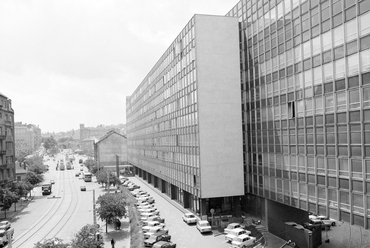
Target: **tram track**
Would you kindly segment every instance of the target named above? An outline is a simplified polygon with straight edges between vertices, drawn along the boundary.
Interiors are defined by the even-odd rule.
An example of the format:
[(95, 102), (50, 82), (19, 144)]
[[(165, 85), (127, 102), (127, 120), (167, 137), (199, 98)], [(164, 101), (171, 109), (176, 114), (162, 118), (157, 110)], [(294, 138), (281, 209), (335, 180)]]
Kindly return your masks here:
[[(75, 201), (76, 193), (76, 188), (75, 181), (71, 175), (72, 171), (59, 171), (59, 178), (58, 182), (60, 185), (58, 192), (57, 197), (49, 199), (55, 201), (47, 212), (33, 225), (25, 232), (18, 237), (16, 239), (13, 243), (13, 247), (30, 247), (30, 243), (36, 234), (39, 234), (42, 229), (51, 224), (50, 220), (55, 219), (55, 218), (65, 204), (64, 200), (66, 195), (70, 194), (72, 195), (69, 203), (63, 214), (57, 221), (53, 221), (53, 223), (58, 223), (55, 225), (50, 227), (50, 230), (40, 236), (39, 240), (35, 242), (40, 241), (46, 238), (51, 238), (56, 236), (71, 219), (71, 208), (73, 213), (79, 204), (79, 200)], [(74, 186), (66, 188), (66, 183), (70, 185), (70, 184), (74, 183)]]

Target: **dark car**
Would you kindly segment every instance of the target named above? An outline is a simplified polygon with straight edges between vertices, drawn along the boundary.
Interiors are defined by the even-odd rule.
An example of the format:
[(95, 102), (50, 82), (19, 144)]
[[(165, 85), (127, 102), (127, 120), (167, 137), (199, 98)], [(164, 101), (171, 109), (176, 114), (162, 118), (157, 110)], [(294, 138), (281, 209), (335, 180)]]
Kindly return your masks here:
[(82, 164), (83, 162), (83, 160), (81, 159), (79, 159), (79, 163)]
[(160, 241), (167, 241), (167, 242), (171, 240), (171, 235), (165, 234), (154, 234), (152, 235), (146, 240), (144, 242), (145, 247), (151, 247), (156, 243)]
[(176, 248), (176, 244), (171, 242), (161, 241), (158, 242), (153, 245), (153, 248)]
[(321, 220), (309, 220), (309, 221), (304, 223), (303, 226), (308, 229), (311, 230), (311, 231), (321, 227), (321, 229), (326, 230), (324, 229), (330, 230), (331, 224), (329, 223), (325, 223)]

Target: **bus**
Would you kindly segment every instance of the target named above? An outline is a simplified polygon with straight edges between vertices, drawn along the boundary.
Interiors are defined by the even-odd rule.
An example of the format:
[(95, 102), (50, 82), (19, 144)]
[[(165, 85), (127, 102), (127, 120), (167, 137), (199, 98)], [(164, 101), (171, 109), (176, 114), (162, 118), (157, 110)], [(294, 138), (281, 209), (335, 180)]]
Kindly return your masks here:
[(84, 172), (83, 174), (83, 178), (85, 182), (92, 182), (92, 173), (88, 172)]
[(59, 170), (64, 171), (65, 169), (64, 161), (62, 160), (60, 160), (59, 169)]

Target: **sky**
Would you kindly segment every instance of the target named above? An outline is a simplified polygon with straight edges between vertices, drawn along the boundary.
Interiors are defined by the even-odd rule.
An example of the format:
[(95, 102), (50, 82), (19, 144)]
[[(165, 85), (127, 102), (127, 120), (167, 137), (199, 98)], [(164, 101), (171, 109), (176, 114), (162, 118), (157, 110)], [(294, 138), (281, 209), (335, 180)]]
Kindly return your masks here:
[(184, 27), (195, 14), (224, 15), (237, 4), (237, 0), (112, 0), (0, 0), (0, 93), (11, 99), (16, 122), (39, 125), (42, 132), (57, 132), (78, 129), (80, 124), (90, 127), (113, 124), (126, 123), (126, 96), (130, 96)]

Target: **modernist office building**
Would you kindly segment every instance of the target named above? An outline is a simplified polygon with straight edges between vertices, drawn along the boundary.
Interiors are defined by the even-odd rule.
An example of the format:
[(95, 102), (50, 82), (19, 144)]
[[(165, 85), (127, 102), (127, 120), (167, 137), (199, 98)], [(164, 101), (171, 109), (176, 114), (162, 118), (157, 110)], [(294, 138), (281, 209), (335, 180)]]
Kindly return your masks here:
[[(269, 206), (272, 207), (311, 211), (368, 228), (370, 227), (370, 0), (242, 0), (225, 16), (230, 17), (237, 17), (239, 22), (238, 42), (240, 63), (237, 65), (240, 75), (239, 91), (235, 98), (241, 97), (242, 122), (243, 153), (246, 199), (262, 204), (262, 217), (269, 219)], [(134, 100), (142, 88), (141, 86), (128, 101), (129, 132), (134, 129), (133, 120), (144, 113)], [(156, 120), (154, 115), (141, 120), (141, 125), (152, 128), (151, 123)], [(153, 171), (159, 167), (149, 161), (140, 169)], [(136, 156), (146, 152), (131, 147)], [(179, 94), (167, 93), (171, 97), (180, 98)], [(131, 137), (146, 137), (139, 134), (131, 134)], [(197, 99), (200, 103), (202, 99), (198, 91)], [(160, 72), (166, 70), (167, 66), (161, 66)], [(158, 72), (154, 68), (152, 74), (159, 76)], [(160, 151), (160, 156), (154, 154), (154, 160), (163, 155)], [(175, 171), (183, 172), (176, 164)], [(200, 50), (195, 41), (196, 53)], [(198, 115), (199, 123), (201, 128), (201, 115)], [(217, 105), (212, 112), (219, 111)], [(153, 102), (153, 106), (157, 106), (158, 102)], [(162, 177), (166, 182), (173, 182)], [(215, 121), (223, 121), (226, 117)], [(163, 174), (156, 172), (158, 177)]]
[(244, 192), (241, 113), (238, 19), (234, 17), (195, 15), (169, 47), (132, 95), (127, 98), (127, 125), (128, 161), (137, 168), (137, 173), (162, 191), (192, 210), (203, 215), (209, 214), (210, 209), (232, 211), (234, 204)]

